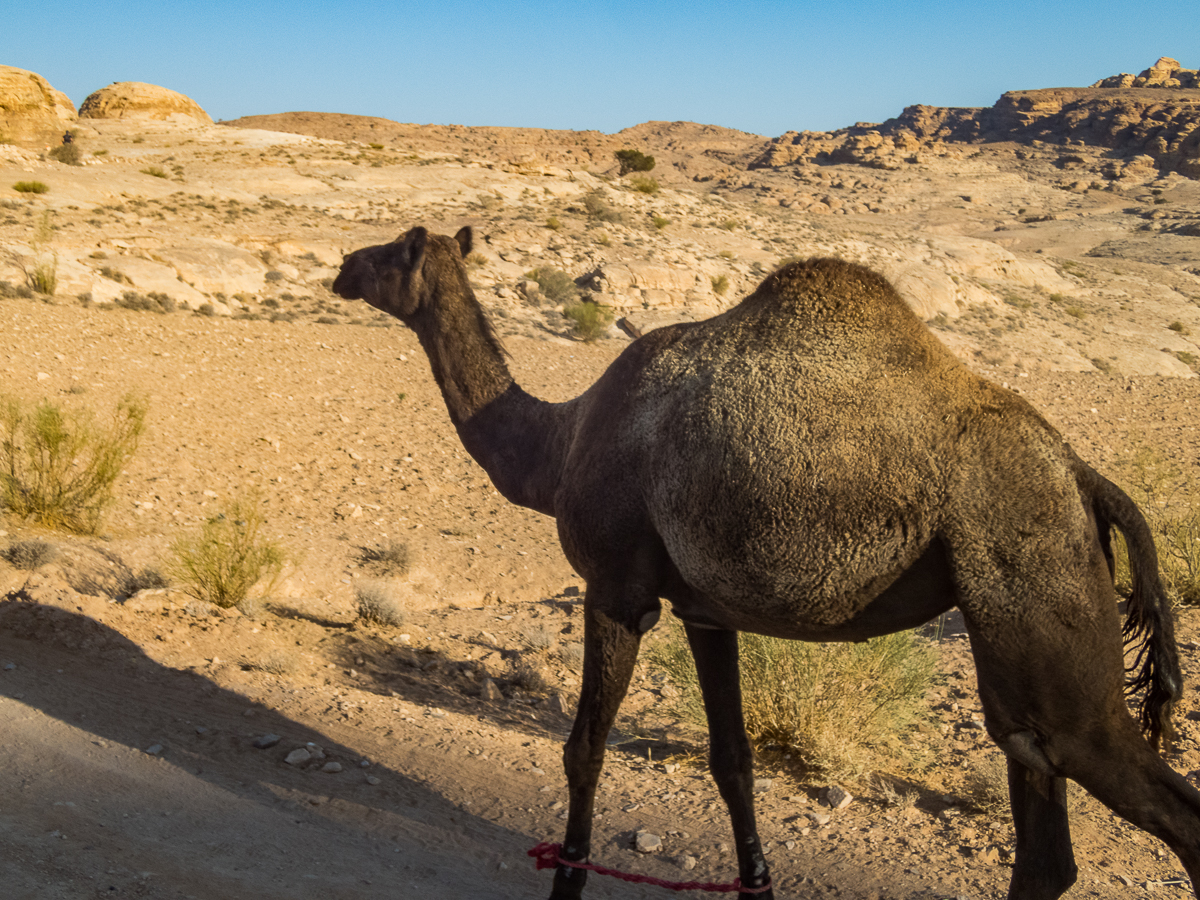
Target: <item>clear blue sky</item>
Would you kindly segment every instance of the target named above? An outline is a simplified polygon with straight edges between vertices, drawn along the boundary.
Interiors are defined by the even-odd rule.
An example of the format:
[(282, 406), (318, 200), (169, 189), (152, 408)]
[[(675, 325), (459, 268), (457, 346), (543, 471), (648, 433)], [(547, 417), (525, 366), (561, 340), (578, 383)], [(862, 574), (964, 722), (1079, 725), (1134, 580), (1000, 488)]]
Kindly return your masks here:
[(1121, 71), (1139, 71), (1166, 54), (1189, 68), (1200, 68), (1200, 5), (1194, 0), (1163, 0), (1141, 8), (1135, 2), (1036, 0), (937, 2), (930, 0), (756, 2), (594, 0), (588, 3), (520, 2), (307, 2), (101, 2), (6, 0), (0, 19), (0, 63), (36, 71), (79, 105), (89, 93), (114, 81), (144, 81), (192, 96), (215, 119), (300, 110), (376, 115), (404, 122), (617, 130), (649, 120), (692, 120), (773, 136), (792, 129), (826, 130), (860, 121), (881, 121), (916, 103), (944, 106), (990, 106), (1004, 90), (1083, 85)]

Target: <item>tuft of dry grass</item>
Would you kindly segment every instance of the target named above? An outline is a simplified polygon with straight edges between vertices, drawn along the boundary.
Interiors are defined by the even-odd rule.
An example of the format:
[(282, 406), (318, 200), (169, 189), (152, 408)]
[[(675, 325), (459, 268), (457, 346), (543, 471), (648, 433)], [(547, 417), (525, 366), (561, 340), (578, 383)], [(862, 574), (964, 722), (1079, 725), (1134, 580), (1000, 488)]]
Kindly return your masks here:
[(356, 586), (356, 604), (359, 617), (368, 623), (385, 626), (402, 626), (407, 618), (407, 612), (402, 603), (387, 585), (379, 582), (364, 582)]
[(973, 763), (966, 777), (965, 785), (969, 806), (977, 812), (992, 815), (1002, 815), (1009, 807), (1009, 798), (1007, 764), (1004, 755), (998, 751), (988, 753), (980, 759)]
[(286, 557), (283, 547), (263, 535), (264, 520), (256, 498), (233, 499), (222, 511), (205, 522), (197, 534), (181, 536), (171, 545), (168, 572), (182, 584), (184, 590), (197, 599), (222, 608), (231, 608), (242, 603), (254, 586), (265, 578), (273, 582), (281, 573)]
[[(811, 773), (825, 777), (855, 777), (867, 770), (895, 734), (910, 726), (922, 714), (923, 698), (935, 671), (936, 657), (929, 643), (912, 632), (902, 632), (859, 643), (814, 643), (788, 641), (745, 633), (739, 635), (743, 705), (748, 735), (759, 745), (771, 744), (791, 751)], [(672, 623), (660, 640), (651, 644), (648, 655), (652, 664), (666, 673), (681, 693), (673, 702), (677, 715), (700, 725), (706, 722), (694, 665), (682, 626)]]
[(409, 545), (405, 542), (393, 539), (377, 548), (363, 548), (362, 558), (364, 562), (380, 573), (386, 576), (402, 576), (408, 573), (412, 565), (412, 554)]
[[(1143, 447), (1117, 460), (1117, 479), (1140, 507), (1150, 526), (1158, 552), (1161, 573), (1167, 593), (1176, 604), (1200, 605), (1200, 504), (1196, 499), (1200, 491), (1200, 483), (1167, 461), (1158, 450)], [(1119, 533), (1114, 531), (1113, 547), (1117, 565), (1117, 589), (1124, 594), (1131, 590), (1127, 549)]]
[(25, 570), (32, 571), (52, 561), (57, 555), (57, 550), (51, 543), (38, 539), (31, 539), (22, 541), (13, 541), (5, 550), (0, 551), (0, 555), (15, 568)]

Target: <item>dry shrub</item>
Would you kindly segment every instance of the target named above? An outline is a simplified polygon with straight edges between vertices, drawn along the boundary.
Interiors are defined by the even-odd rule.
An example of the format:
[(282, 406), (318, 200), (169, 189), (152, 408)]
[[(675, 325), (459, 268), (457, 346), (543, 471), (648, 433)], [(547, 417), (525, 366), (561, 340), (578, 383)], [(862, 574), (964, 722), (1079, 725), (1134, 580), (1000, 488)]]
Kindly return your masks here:
[(529, 626), (523, 630), (520, 636), (521, 641), (527, 649), (535, 653), (545, 653), (553, 646), (556, 638), (555, 632), (543, 623), (537, 623)]
[(978, 812), (993, 815), (1000, 813), (1008, 808), (1009, 800), (1007, 765), (1004, 754), (992, 751), (973, 764), (966, 777), (965, 787), (968, 801), (971, 808)]
[(405, 542), (393, 539), (378, 548), (363, 548), (362, 559), (367, 565), (387, 576), (402, 576), (408, 573), (412, 564), (412, 554), (409, 545)]
[(114, 483), (135, 452), (144, 427), (148, 402), (128, 395), (118, 403), (108, 427), (97, 426), (89, 410), (65, 410), (59, 405), (44, 400), (31, 411), (13, 397), (0, 398), (0, 501), (16, 515), (31, 518), (48, 527), (59, 527), (81, 533), (94, 533), (107, 506), (112, 502)]
[(261, 579), (268, 578), (273, 582), (281, 573), (286, 557), (282, 547), (262, 534), (263, 518), (256, 499), (235, 499), (220, 513), (206, 521), (197, 534), (180, 537), (171, 546), (168, 570), (191, 596), (222, 608), (238, 606)]
[[(748, 733), (755, 744), (779, 746), (792, 752), (811, 773), (825, 777), (851, 777), (861, 775), (894, 735), (911, 725), (923, 707), (923, 698), (935, 670), (936, 657), (929, 643), (912, 632), (902, 632), (857, 643), (812, 643), (783, 640), (745, 633), (739, 635), (743, 705)], [(650, 661), (665, 672), (681, 691), (673, 705), (678, 716), (702, 725), (706, 721), (692, 657), (682, 627), (673, 623), (665, 638), (650, 646)]]
[(273, 651), (264, 658), (251, 663), (251, 667), (277, 676), (283, 676), (294, 674), (299, 668), (299, 662), (295, 653), (284, 651)]
[(537, 662), (523, 659), (513, 659), (508, 680), (517, 687), (531, 694), (546, 694), (552, 689), (553, 684), (547, 676), (544, 670)]
[(38, 539), (12, 542), (5, 550), (0, 551), (0, 555), (14, 567), (18, 569), (33, 571), (53, 560), (57, 555), (57, 550), (51, 543)]
[(406, 622), (407, 612), (402, 603), (387, 585), (375, 582), (366, 582), (358, 585), (356, 589), (356, 603), (359, 617), (369, 623), (386, 626), (401, 626)]

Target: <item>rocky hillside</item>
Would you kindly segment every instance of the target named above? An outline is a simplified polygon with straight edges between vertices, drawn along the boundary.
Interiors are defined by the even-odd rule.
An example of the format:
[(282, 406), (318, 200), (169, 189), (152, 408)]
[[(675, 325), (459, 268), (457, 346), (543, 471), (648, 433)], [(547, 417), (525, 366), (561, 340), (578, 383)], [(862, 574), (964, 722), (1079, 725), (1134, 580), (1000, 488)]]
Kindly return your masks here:
[(1100, 173), (1108, 180), (1142, 176), (1150, 172), (1178, 172), (1189, 177), (1200, 177), (1200, 93), (1194, 73), (1165, 58), (1140, 76), (1117, 76), (1087, 88), (1060, 88), (1006, 92), (994, 106), (980, 109), (910, 106), (899, 116), (878, 125), (862, 124), (830, 133), (790, 132), (773, 140), (751, 168), (776, 168), (809, 161), (821, 163), (850, 163), (895, 170), (922, 153), (942, 154), (950, 145), (1049, 144), (1065, 147), (1087, 147), (1104, 155)]
[[(344, 309), (325, 289), (345, 251), (388, 238), (418, 222), (447, 232), (472, 223), (481, 235), (473, 269), (478, 292), (505, 332), (550, 338), (567, 336), (563, 297), (546, 295), (530, 272), (556, 270), (572, 278), (582, 296), (613, 309), (624, 327), (606, 338), (616, 342), (667, 321), (708, 316), (728, 307), (785, 259), (822, 253), (846, 257), (878, 268), (957, 353), (981, 369), (1012, 373), (1041, 369), (1191, 376), (1200, 363), (1199, 181), (1188, 177), (1194, 157), (1181, 105), (1200, 90), (1177, 87), (1188, 78), (1160, 78), (1162, 65), (1139, 86), (1014, 92), (986, 111), (913, 107), (884, 125), (766, 138), (705, 124), (650, 122), (616, 133), (407, 124), (340, 114), (290, 113), (209, 125), (202, 110), (182, 117), (181, 94), (154, 88), (158, 106), (143, 112), (132, 90), (84, 107), (108, 110), (104, 117), (81, 117), (76, 127), (81, 166), (0, 145), (0, 283), (27, 290), (33, 268), (54, 261), (58, 302), (139, 303), (166, 296), (173, 307), (222, 315), (320, 320)], [(614, 151), (637, 148), (657, 160), (651, 172), (620, 177)], [(25, 182), (41, 182), (46, 193), (17, 191)]]

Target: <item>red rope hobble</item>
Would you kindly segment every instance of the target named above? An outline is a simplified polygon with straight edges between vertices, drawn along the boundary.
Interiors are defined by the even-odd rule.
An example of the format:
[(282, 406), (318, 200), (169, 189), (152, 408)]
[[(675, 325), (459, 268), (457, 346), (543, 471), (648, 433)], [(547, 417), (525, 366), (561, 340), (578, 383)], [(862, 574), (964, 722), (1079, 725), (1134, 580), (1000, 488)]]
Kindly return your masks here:
[(738, 878), (731, 883), (691, 882), (672, 882), (650, 876), (626, 873), (593, 864), (566, 860), (560, 856), (561, 844), (544, 842), (527, 851), (529, 856), (534, 857), (536, 869), (553, 868), (560, 865), (591, 871), (601, 875), (611, 876), (628, 882), (653, 885), (677, 891), (692, 890), (729, 893), (736, 892), (755, 894), (762, 893), (771, 889), (771, 883), (755, 888), (743, 888)]

